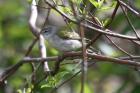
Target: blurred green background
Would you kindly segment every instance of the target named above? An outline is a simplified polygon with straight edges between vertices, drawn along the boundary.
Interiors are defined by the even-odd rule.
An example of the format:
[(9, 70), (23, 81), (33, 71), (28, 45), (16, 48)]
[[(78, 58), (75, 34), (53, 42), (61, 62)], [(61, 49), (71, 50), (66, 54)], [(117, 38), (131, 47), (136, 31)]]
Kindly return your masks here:
[[(34, 37), (30, 31), (28, 23), (29, 14), (29, 10), (30, 4), (25, 0), (0, 0), (0, 74), (6, 68), (12, 65), (17, 63), (21, 58), (23, 58), (26, 52)], [(87, 76), (87, 82), (85, 90), (86, 92), (84, 93), (140, 93), (140, 72), (136, 71), (134, 67), (109, 63), (100, 62), (96, 64), (89, 68)], [(5, 86), (0, 86), (0, 93), (16, 93), (18, 90), (18, 93), (23, 93), (25, 92), (20, 92), (24, 90), (24, 89), (28, 90), (30, 83), (30, 78), (32, 71), (32, 70), (29, 64), (25, 64), (13, 75), (5, 82), (7, 82)], [(118, 33), (128, 34), (129, 32), (131, 35), (131, 30), (122, 12), (119, 12), (115, 18), (110, 28), (121, 32)], [(58, 93), (78, 93), (80, 90), (80, 75), (79, 75), (74, 78), (74, 79), (57, 90)], [(73, 75), (77, 70), (73, 72), (73, 67), (75, 67), (75, 65), (65, 65), (67, 66), (62, 66), (60, 75), (56, 76), (53, 80), (54, 83), (59, 84), (64, 80)], [(111, 45), (109, 44), (105, 44), (105, 43), (101, 41), (102, 42), (97, 42), (97, 46), (104, 54), (114, 56), (123, 56), (123, 53), (121, 53), (115, 48)], [(138, 46), (134, 46), (133, 43), (127, 43), (122, 41), (117, 42), (117, 39), (116, 42), (117, 43), (127, 51), (134, 54), (139, 54), (139, 48)], [(47, 83), (45, 80), (36, 86), (33, 93), (48, 93), (47, 91), (51, 90), (53, 86), (48, 87)], [(140, 31), (140, 20), (137, 20), (138, 18), (130, 14), (130, 17), (134, 26)], [(30, 56), (37, 57), (39, 56), (38, 45), (36, 44)], [(139, 0), (135, 0), (134, 4), (139, 10), (140, 8), (140, 2)], [(28, 87), (25, 88), (25, 81), (29, 84)], [(104, 50), (108, 49), (108, 51)]]

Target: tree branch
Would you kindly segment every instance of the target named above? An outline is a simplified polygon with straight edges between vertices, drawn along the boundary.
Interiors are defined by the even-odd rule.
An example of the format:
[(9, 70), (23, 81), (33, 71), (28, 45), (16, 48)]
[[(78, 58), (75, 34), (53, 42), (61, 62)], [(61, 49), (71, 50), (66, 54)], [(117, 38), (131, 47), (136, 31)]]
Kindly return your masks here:
[(128, 4), (127, 4), (121, 0), (117, 0), (119, 3), (125, 7), (131, 12), (138, 17), (140, 17), (140, 13), (135, 9), (134, 10), (134, 6), (133, 8)]
[[(62, 56), (58, 56), (43, 58), (38, 57), (40, 58), (34, 58), (26, 57), (24, 58), (16, 64), (12, 66), (11, 67), (6, 69), (5, 71), (0, 74), (0, 85), (1, 83), (2, 82), (15, 73), (18, 69), (20, 67), (24, 64), (26, 63), (35, 62), (53, 61), (56, 62), (55, 67), (55, 71), (54, 69), (53, 75), (54, 75), (59, 71), (60, 65), (60, 61), (61, 63), (64, 59), (69, 58), (81, 58), (83, 56), (82, 53), (83, 52), (74, 52), (70, 53), (66, 53), (66, 54)], [(95, 54), (87, 54), (87, 57), (90, 58), (98, 60), (98, 62), (104, 62), (102, 61), (107, 62), (112, 62), (118, 64), (122, 64), (127, 65), (140, 67), (140, 63), (135, 61), (127, 60), (123, 60), (118, 58), (114, 58), (101, 55)], [(135, 57), (138, 58), (140, 57)]]
[[(124, 39), (133, 40), (139, 40), (137, 37), (124, 35), (117, 33), (113, 33), (116, 31), (112, 31), (108, 29), (104, 29), (103, 27), (98, 26), (94, 24), (91, 24), (95, 26), (92, 26), (88, 25), (90, 24), (81, 23), (81, 25), (94, 31), (98, 31), (97, 32), (111, 36), (120, 38)], [(64, 13), (62, 11), (58, 10), (56, 6), (51, 5), (48, 1), (44, 0), (46, 4), (50, 5), (49, 6), (60, 14), (67, 19), (72, 22), (78, 25), (80, 23), (74, 20)]]

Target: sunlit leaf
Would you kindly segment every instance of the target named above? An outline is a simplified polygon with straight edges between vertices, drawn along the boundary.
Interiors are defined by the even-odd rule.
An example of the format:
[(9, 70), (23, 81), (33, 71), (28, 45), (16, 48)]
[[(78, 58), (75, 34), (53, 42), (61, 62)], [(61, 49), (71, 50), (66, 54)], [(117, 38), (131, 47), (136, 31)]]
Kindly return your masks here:
[(31, 93), (32, 89), (33, 88), (27, 88), (27, 89), (26, 93)]
[(19, 89), (18, 88), (17, 93), (22, 93), (22, 91), (23, 90)]
[(32, 0), (27, 0), (27, 1), (30, 5), (32, 2)]
[(44, 84), (40, 86), (42, 87), (40, 88), (44, 88), (53, 87), (52, 85), (48, 84)]
[(102, 5), (104, 1), (104, 0), (97, 1), (95, 0), (89, 0), (96, 8), (100, 8)]
[[(93, 91), (95, 90), (91, 88), (88, 83), (85, 83), (84, 86), (84, 92), (82, 93), (96, 93)], [(81, 83), (79, 83), (78, 85), (77, 83), (76, 90), (77, 88), (76, 93), (79, 93), (81, 89)]]

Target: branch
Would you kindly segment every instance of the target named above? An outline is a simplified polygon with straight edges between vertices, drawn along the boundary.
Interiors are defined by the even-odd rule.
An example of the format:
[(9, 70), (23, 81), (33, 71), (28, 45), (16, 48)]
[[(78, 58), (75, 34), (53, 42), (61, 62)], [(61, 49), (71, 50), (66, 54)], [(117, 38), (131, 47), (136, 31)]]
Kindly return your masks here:
[[(86, 46), (87, 49), (89, 47), (96, 42), (96, 40), (97, 40), (103, 35), (101, 33), (97, 33), (97, 35), (91, 39), (91, 40)], [(118, 2), (111, 16), (111, 20), (109, 22), (104, 28), (108, 28), (113, 21), (119, 6), (119, 4)], [(98, 23), (97, 23), (97, 24), (101, 25)], [(94, 20), (94, 17), (93, 18)]]
[(37, 10), (37, 6), (33, 6), (36, 5), (37, 5), (35, 0), (33, 0), (31, 6), (31, 11), (30, 9), (31, 12), (29, 20), (29, 25), (31, 30), (30, 30), (33, 34), (33, 36), (34, 34), (37, 38), (40, 30), (40, 29), (36, 27), (36, 21), (38, 14)]
[[(50, 57), (44, 58), (34, 58), (26, 57), (24, 58), (16, 64), (12, 66), (11, 67), (6, 69), (5, 71), (0, 74), (0, 85), (1, 83), (2, 82), (12, 75), (17, 71), (19, 67), (26, 63), (35, 62), (53, 61), (56, 62), (55, 67), (55, 69), (53, 73), (54, 75), (58, 72), (60, 67), (59, 66), (61, 61), (62, 61), (67, 58), (81, 58), (83, 56), (82, 53), (83, 52), (74, 52), (70, 53), (66, 53), (65, 55), (61, 56)], [(102, 61), (108, 62), (112, 62), (117, 64), (121, 64), (133, 66), (138, 66), (139, 68), (140, 64), (140, 63), (135, 61), (125, 60), (120, 59), (116, 58), (109, 57), (101, 55), (95, 54), (87, 54), (87, 57), (90, 58), (95, 59), (100, 61), (97, 62), (104, 62)], [(135, 58), (140, 58), (139, 56)], [(59, 61), (56, 61), (57, 60)]]
[(121, 4), (120, 6), (125, 16), (125, 18), (126, 18), (128, 23), (136, 35), (137, 38), (140, 39), (140, 37), (132, 23), (127, 14), (127, 13), (122, 6)]
[[(91, 24), (95, 26), (91, 26), (87, 24), (81, 23), (81, 25), (94, 31), (98, 31), (97, 32), (111, 36), (112, 36), (124, 39), (133, 40), (138, 40), (136, 41), (140, 40), (136, 37), (124, 35), (117, 33), (113, 33), (116, 31), (112, 31), (108, 29), (105, 29), (101, 27), (94, 24)], [(44, 0), (46, 4), (50, 5), (49, 6), (60, 14), (67, 19), (72, 22), (78, 25), (80, 23), (74, 20), (64, 13), (62, 11), (58, 10), (56, 6), (51, 5), (48, 1)]]
[(14, 74), (12, 73), (15, 73), (19, 68), (20, 67), (23, 65), (23, 61), (21, 61), (16, 64), (10, 67), (4, 71), (5, 72), (0, 73), (0, 86), (2, 83), (3, 82), (9, 77), (12, 75)]
[(105, 35), (105, 36), (112, 44), (113, 45), (119, 50), (130, 57), (134, 56), (132, 55), (117, 45), (114, 41), (109, 38), (111, 37), (109, 37)]
[[(140, 66), (140, 62), (138, 62), (127, 60), (122, 60), (123, 58), (123, 56), (121, 60), (121, 58), (114, 58), (102, 55), (96, 54), (88, 54), (90, 53), (87, 54), (88, 58), (92, 58), (97, 60), (101, 60), (98, 62), (102, 61), (113, 62), (113, 63), (122, 64), (134, 66)], [(61, 58), (61, 59), (64, 58), (81, 58), (82, 57), (82, 53), (80, 52), (72, 52), (70, 53), (66, 53), (66, 54), (62, 56), (58, 56), (43, 58), (35, 58), (25, 57), (22, 61), (25, 63), (34, 62), (38, 62), (42, 61), (42, 62), (47, 60), (48, 61), (53, 61), (57, 60)], [(135, 58), (138, 59), (140, 58), (140, 56), (133, 56), (134, 60)], [(125, 57), (128, 59), (131, 59), (129, 58)]]
[(116, 6), (111, 16), (111, 19), (107, 24), (106, 26), (105, 24), (105, 28), (108, 28), (113, 21), (117, 12), (117, 11), (119, 7), (119, 3), (117, 2)]
[(133, 8), (128, 4), (127, 4), (121, 0), (117, 0), (120, 4), (127, 8), (127, 9), (138, 17), (140, 17), (140, 13), (135, 9)]
[[(66, 83), (69, 82), (74, 78), (80, 73), (81, 73), (82, 70), (77, 71), (74, 75), (73, 75), (66, 80), (64, 81), (56, 87), (53, 89), (52, 89), (50, 93), (56, 92), (55, 91)], [(88, 64), (88, 67), (90, 67), (96, 63), (97, 62), (93, 62), (93, 63)]]
[[(47, 57), (46, 52), (45, 42), (44, 38), (40, 33), (39, 40), (39, 47), (40, 53), (42, 58), (46, 58)], [(48, 71), (46, 72), (50, 71), (48, 64), (48, 62), (46, 61), (44, 61), (44, 71)]]
[(50, 93), (53, 93), (59, 88), (63, 85), (68, 82), (76, 76), (82, 71), (80, 70), (66, 80), (61, 83), (61, 84), (56, 87), (57, 88), (52, 89)]
[(127, 58), (127, 56), (125, 57), (119, 57), (120, 59), (127, 60), (136, 59), (140, 59), (140, 56), (132, 56), (130, 59), (129, 55)]
[[(38, 23), (37, 19), (40, 15), (38, 13), (38, 9), (37, 8), (39, 7), (36, 6), (37, 4), (35, 0), (33, 0), (31, 6), (31, 13), (29, 21), (29, 23), (31, 30), (30, 31), (37, 37), (37, 41), (39, 38), (39, 50), (42, 58), (46, 58), (47, 54), (46, 53), (46, 49), (45, 42), (44, 38), (40, 33), (42, 27), (40, 28), (39, 29), (36, 25), (37, 21)], [(48, 61), (44, 62), (44, 71), (49, 71), (49, 67), (47, 62)], [(47, 19), (42, 23), (44, 27), (46, 21), (48, 18), (48, 17), (47, 15), (45, 19)], [(49, 12), (48, 13), (49, 15)]]
[(86, 43), (84, 39), (85, 37), (84, 28), (85, 27), (81, 26), (81, 22), (79, 25), (80, 26), (79, 29), (81, 38), (82, 46), (82, 61), (81, 72), (82, 70), (81, 79), (81, 92), (79, 93), (84, 93), (84, 88), (86, 87), (84, 87), (86, 80), (86, 78), (87, 74), (86, 76), (87, 70), (87, 56), (85, 43)]

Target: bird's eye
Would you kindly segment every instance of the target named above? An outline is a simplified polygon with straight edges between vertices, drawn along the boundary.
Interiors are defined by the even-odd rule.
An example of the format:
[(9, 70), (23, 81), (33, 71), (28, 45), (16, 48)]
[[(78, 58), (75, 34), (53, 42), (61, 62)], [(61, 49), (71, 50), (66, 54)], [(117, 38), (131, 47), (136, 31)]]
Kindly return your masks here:
[(48, 33), (49, 31), (45, 29), (44, 32), (44, 33)]
[(51, 32), (52, 28), (53, 27), (49, 27), (42, 29), (43, 34), (44, 33), (48, 33)]

